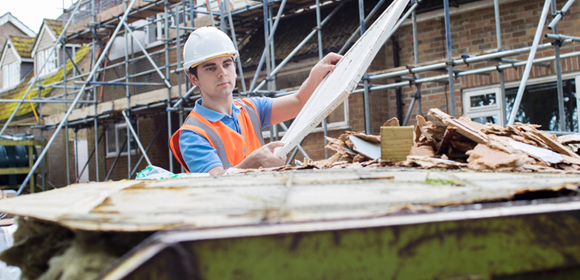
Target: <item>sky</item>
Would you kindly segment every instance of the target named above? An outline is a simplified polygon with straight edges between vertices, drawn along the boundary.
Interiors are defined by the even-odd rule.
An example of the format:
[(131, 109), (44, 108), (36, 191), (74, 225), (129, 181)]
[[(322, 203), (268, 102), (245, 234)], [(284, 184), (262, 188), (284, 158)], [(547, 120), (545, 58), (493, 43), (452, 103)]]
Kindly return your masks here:
[(62, 12), (63, 3), (66, 8), (70, 8), (72, 1), (70, 0), (0, 0), (0, 16), (8, 12), (17, 18), (37, 34), (42, 23), (43, 18), (56, 19)]

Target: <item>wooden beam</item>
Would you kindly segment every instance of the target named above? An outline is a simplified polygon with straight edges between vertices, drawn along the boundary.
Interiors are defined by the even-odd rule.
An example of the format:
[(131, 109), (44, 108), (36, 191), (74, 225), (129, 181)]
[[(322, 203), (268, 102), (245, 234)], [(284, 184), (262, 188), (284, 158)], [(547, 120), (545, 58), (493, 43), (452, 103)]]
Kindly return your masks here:
[(0, 168), (0, 175), (7, 175), (24, 174), (28, 174), (30, 171), (30, 167), (10, 167), (6, 168)]
[(480, 144), (487, 144), (487, 136), (483, 133), (467, 125), (461, 121), (453, 118), (451, 116), (436, 108), (429, 109), (429, 115), (439, 120), (448, 126), (452, 126), (457, 128), (457, 132), (476, 142)]

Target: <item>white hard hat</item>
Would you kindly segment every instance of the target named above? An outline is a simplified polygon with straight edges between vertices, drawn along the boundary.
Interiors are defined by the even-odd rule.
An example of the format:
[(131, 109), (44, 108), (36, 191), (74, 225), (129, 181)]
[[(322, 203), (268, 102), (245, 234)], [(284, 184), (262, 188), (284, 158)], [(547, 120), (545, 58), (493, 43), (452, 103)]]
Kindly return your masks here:
[(238, 51), (236, 50), (232, 41), (225, 33), (214, 27), (211, 26), (207, 27), (202, 27), (197, 29), (193, 32), (190, 35), (184, 46), (183, 52), (184, 62), (183, 66), (186, 69), (190, 68), (217, 57), (230, 56), (234, 58), (238, 56)]

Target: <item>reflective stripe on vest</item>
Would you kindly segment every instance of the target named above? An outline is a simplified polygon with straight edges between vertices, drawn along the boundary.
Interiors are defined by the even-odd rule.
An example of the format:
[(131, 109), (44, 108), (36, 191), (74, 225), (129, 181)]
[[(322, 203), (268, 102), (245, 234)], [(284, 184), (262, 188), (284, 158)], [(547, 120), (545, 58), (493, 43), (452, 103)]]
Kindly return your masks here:
[(217, 133), (210, 127), (195, 118), (188, 116), (183, 124), (193, 125), (199, 127), (205, 131), (208, 135), (211, 141), (214, 144), (219, 157), (222, 162), (224, 170), (233, 166), (228, 160), (226, 151), (223, 143), (221, 139)]
[[(236, 121), (240, 124), (241, 134), (228, 127), (220, 121), (216, 123), (210, 122), (194, 111), (190, 113), (179, 130), (174, 133), (169, 142), (172, 151), (177, 159), (187, 172), (190, 172), (183, 158), (179, 145), (179, 138), (182, 130), (187, 130), (194, 131), (209, 141), (212, 147), (216, 150), (224, 169), (226, 169), (238, 164), (248, 154), (264, 145), (264, 142), (261, 131), (261, 121), (254, 104), (248, 100), (234, 100), (234, 104), (243, 107)], [(243, 139), (244, 143), (236, 142), (232, 142), (232, 138), (222, 139), (220, 133), (233, 133)], [(227, 130), (221, 132), (214, 124), (219, 124)], [(234, 145), (238, 147), (236, 152), (230, 146), (226, 147), (225, 142), (229, 145)], [(238, 143), (243, 145), (243, 151), (239, 149)], [(229, 137), (225, 135), (221, 135), (223, 137)], [(228, 154), (229, 150), (233, 153)], [(246, 152), (246, 147), (249, 148)]]
[(261, 130), (260, 120), (258, 114), (251, 105), (248, 104), (242, 101), (240, 102), (241, 106), (247, 111), (249, 116), (256, 135), (260, 141), (261, 145), (264, 146), (264, 142)]

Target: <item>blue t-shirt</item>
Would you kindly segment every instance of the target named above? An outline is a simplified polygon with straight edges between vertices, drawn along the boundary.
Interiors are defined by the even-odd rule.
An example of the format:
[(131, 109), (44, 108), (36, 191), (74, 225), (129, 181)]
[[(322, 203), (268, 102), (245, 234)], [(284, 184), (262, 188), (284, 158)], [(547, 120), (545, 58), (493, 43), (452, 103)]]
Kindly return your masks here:
[[(182, 156), (190, 172), (195, 173), (205, 173), (214, 168), (223, 165), (216, 151), (211, 145), (207, 139), (194, 131), (188, 130), (183, 130), (179, 139), (179, 144)], [(198, 99), (193, 110), (211, 122), (221, 121), (226, 125), (241, 135), (241, 130), (238, 118), (241, 106), (232, 104), (232, 116), (222, 114), (202, 106), (202, 99)], [(255, 105), (261, 121), (262, 129), (271, 125), (271, 113), (273, 98), (261, 97), (263, 98), (249, 98)]]

